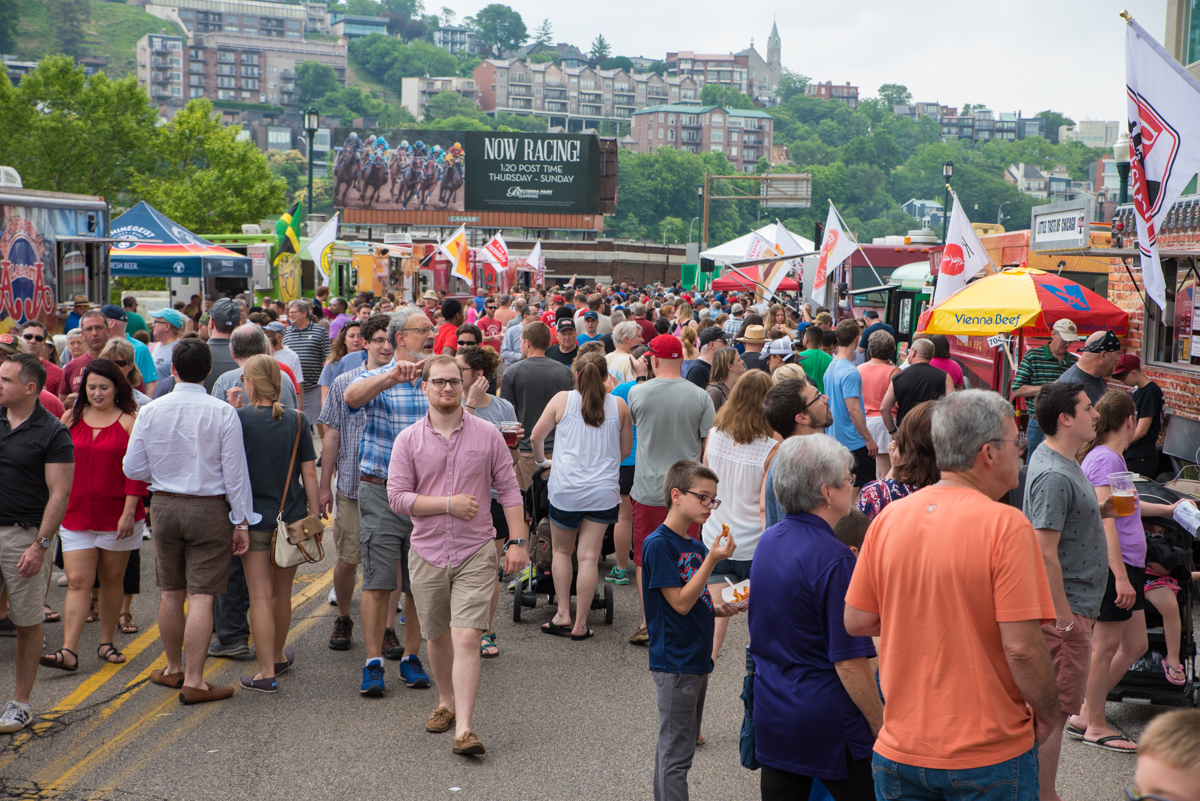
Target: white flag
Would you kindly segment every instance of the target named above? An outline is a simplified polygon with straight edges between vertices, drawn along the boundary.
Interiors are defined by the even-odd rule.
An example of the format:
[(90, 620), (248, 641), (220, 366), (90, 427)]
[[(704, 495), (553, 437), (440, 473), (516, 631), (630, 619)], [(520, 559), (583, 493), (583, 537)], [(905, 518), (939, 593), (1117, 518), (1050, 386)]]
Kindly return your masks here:
[[(802, 263), (800, 259), (796, 259), (769, 265), (770, 269), (765, 274), (764, 282), (772, 295), (776, 292), (789, 271), (794, 271), (796, 281), (798, 286), (802, 285), (804, 276)], [(777, 222), (775, 230), (775, 250), (781, 255), (793, 255), (806, 252), (805, 248), (800, 245), (782, 223)]]
[(535, 286), (544, 284), (545, 268), (544, 262), (541, 251), (541, 242), (539, 238), (526, 260), (527, 264), (527, 269), (534, 273), (533, 284)]
[(827, 283), (832, 272), (859, 247), (854, 239), (841, 229), (839, 216), (831, 202), (821, 246), (817, 269), (814, 278), (811, 297), (820, 306), (826, 306)]
[(957, 197), (952, 190), (953, 204), (933, 301), (936, 306), (965, 286), (971, 278), (984, 269), (990, 260)]
[(497, 232), (495, 236), (485, 244), (482, 253), (485, 257), (495, 265), (497, 272), (503, 273), (509, 269), (509, 256), (507, 246), (500, 232)]
[[(317, 233), (310, 238), (306, 246), (310, 258), (319, 268), (318, 276), (321, 286), (328, 286), (331, 268), (330, 261), (333, 245), (337, 238), (339, 214), (335, 213), (332, 219), (327, 222)], [(339, 288), (344, 292), (346, 288)]]
[(756, 232), (752, 232), (751, 237), (746, 249), (744, 256), (743, 261), (752, 261), (764, 258), (774, 254), (774, 248), (766, 239)]
[(1137, 23), (1129, 19), (1126, 37), (1127, 104), (1130, 133), (1130, 188), (1133, 198), (1143, 278), (1147, 293), (1160, 307), (1165, 309), (1165, 284), (1157, 248), (1157, 232), (1173, 203), (1200, 168), (1200, 83), (1177, 62)]

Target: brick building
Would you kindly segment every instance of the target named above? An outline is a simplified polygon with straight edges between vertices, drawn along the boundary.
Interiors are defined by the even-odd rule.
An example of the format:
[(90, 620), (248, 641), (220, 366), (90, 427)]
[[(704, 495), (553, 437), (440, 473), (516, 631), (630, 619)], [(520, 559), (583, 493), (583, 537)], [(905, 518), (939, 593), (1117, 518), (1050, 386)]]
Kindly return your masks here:
[(692, 51), (667, 52), (665, 61), (667, 68), (666, 76), (674, 78), (690, 77), (701, 87), (711, 84), (734, 88), (746, 95), (751, 94), (750, 63), (748, 54), (698, 54)]
[(805, 95), (824, 100), (836, 100), (846, 103), (852, 110), (858, 107), (859, 90), (857, 86), (852, 86), (848, 81), (843, 85), (835, 85), (829, 81), (822, 83), (810, 82), (805, 86)]
[(474, 79), (455, 76), (428, 78), (407, 77), (401, 79), (401, 104), (418, 120), (422, 120), (425, 104), (434, 96), (442, 92), (453, 92), (466, 101), (477, 103), (478, 93)]
[(147, 12), (157, 17), (179, 23), (190, 36), (200, 34), (218, 32), (279, 39), (300, 39), (307, 28), (329, 32), (323, 21), (326, 9), (324, 3), (294, 4), (261, 0), (175, 0), (162, 4), (140, 0), (131, 0), (130, 4), (143, 6)]
[(715, 151), (723, 153), (739, 171), (753, 172), (760, 157), (772, 158), (773, 117), (761, 110), (726, 109), (719, 106), (704, 106), (685, 104), (666, 104), (649, 107), (634, 114), (631, 135), (637, 144), (633, 149), (649, 153), (664, 146), (695, 153)]

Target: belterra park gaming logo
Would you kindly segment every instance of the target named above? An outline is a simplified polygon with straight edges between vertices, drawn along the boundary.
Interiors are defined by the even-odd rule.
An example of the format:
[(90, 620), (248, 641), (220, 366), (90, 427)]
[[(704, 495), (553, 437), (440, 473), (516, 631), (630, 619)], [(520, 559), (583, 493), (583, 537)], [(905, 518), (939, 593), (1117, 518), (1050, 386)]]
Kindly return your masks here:
[(536, 189), (513, 186), (507, 190), (507, 197), (528, 200), (535, 200), (544, 195), (552, 195), (554, 190), (548, 189)]

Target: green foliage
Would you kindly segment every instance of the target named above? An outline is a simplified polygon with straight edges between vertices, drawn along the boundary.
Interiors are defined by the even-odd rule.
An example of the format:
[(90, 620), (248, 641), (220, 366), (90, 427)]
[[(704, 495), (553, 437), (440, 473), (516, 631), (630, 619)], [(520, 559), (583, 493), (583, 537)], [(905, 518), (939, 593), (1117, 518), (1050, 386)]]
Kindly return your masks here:
[(332, 67), (315, 61), (304, 61), (296, 66), (296, 78), (295, 83), (299, 98), (303, 102), (313, 101), (323, 97), (331, 92), (337, 91), (340, 87), (336, 74)]
[(592, 59), (598, 61), (602, 61), (610, 55), (610, 46), (606, 39), (602, 35), (598, 34), (591, 46), (589, 54)]
[(648, 71), (659, 75), (660, 76), (664, 76), (667, 70), (667, 66), (664, 60), (656, 60), (649, 65)]
[(67, 56), (51, 56), (23, 78), (19, 87), (14, 88), (5, 76), (0, 78), (0, 163), (16, 168), (27, 188), (105, 196), (111, 200), (126, 191), (131, 173), (143, 167), (153, 152), (157, 115), (133, 76), (115, 81), (101, 73), (89, 78)]
[(458, 65), (456, 74), (462, 77), (471, 77), (475, 68), (484, 61), (481, 57), (469, 55), (463, 51), (455, 55)]
[(493, 3), (480, 10), (473, 19), (477, 38), (480, 43), (490, 47), (496, 54), (516, 50), (528, 40), (528, 33), (520, 14), (507, 5)]
[(167, 279), (163, 277), (139, 277), (123, 276), (110, 282), (110, 302), (119, 304), (123, 295), (132, 292), (167, 291)]
[(783, 67), (778, 88), (778, 96), (781, 102), (785, 102), (797, 95), (803, 95), (805, 89), (810, 81), (808, 77), (795, 72)]
[(554, 50), (543, 50), (527, 57), (527, 62), (532, 64), (547, 63), (553, 62), (558, 63), (561, 57)]
[(85, 44), (85, 26), (90, 22), (91, 12), (91, 0), (46, 0), (47, 15), (53, 21), (54, 33), (61, 52), (74, 58), (81, 58), (87, 56)]
[(1046, 126), (1046, 138), (1051, 142), (1055, 144), (1059, 144), (1059, 126), (1072, 126), (1076, 123), (1065, 115), (1049, 110), (1047, 110), (1035, 115), (1045, 120)]
[(502, 112), (498, 112), (495, 116), (496, 130), (502, 130), (532, 132), (546, 132), (548, 128), (548, 118), (544, 117), (524, 115), (518, 115)]
[(193, 100), (173, 117), (169, 124), (159, 129), (151, 151), (154, 161), (146, 169), (135, 172), (130, 181), (131, 191), (185, 228), (212, 233), (235, 233), (245, 221), (259, 220), (284, 210), (286, 182), (271, 176), (266, 157), (249, 141), (238, 141), (239, 127), (224, 127), (212, 117), (212, 105), (206, 100)]
[(285, 152), (277, 151), (270, 151), (266, 154), (268, 167), (272, 176), (284, 180), (286, 184), (287, 198), (284, 205), (290, 204), (295, 201), (301, 189), (306, 189), (307, 183), (307, 158), (297, 150), (290, 150)]
[(630, 58), (622, 56), (616, 57), (608, 57), (603, 60), (600, 65), (600, 69), (610, 70), (621, 69), (626, 71), (632, 74), (635, 66)]
[(732, 87), (723, 87), (717, 84), (708, 84), (703, 87), (701, 94), (701, 103), (706, 106), (717, 105), (725, 108), (740, 109), (754, 109), (754, 103), (749, 97)]
[(0, 0), (0, 53), (16, 53), (18, 39), (17, 33), (20, 10), (18, 0)]
[(455, 56), (425, 41), (417, 41), (407, 44), (380, 34), (371, 35), (351, 41), (348, 46), (348, 53), (372, 77), (383, 82), (389, 90), (399, 94), (402, 77), (436, 76), (457, 75), (461, 64)]
[(430, 98), (424, 106), (424, 121), (429, 122), (435, 120), (459, 116), (484, 121), (484, 116), (475, 103), (464, 98), (456, 92), (450, 91), (443, 91)]
[(906, 86), (895, 84), (884, 84), (878, 89), (879, 98), (887, 104), (889, 110), (896, 105), (906, 105), (912, 103), (912, 96)]
[(323, 115), (337, 116), (346, 127), (357, 117), (374, 117), (378, 119), (381, 126), (390, 127), (417, 122), (406, 108), (397, 104), (388, 103), (363, 92), (359, 87), (341, 88), (322, 97), (318, 102)]
[(457, 130), (480, 131), (489, 131), (493, 130), (492, 126), (474, 116), (457, 115), (450, 117), (422, 123), (423, 128), (434, 130)]
[(345, 4), (345, 13), (357, 16), (363, 16), (376, 17), (380, 16), (384, 9), (377, 0), (344, 0)]
[(687, 236), (687, 226), (681, 218), (669, 216), (660, 220), (658, 226), (658, 234), (656, 238), (657, 241), (669, 243), (676, 243), (682, 238)]
[(549, 45), (553, 43), (554, 36), (552, 26), (548, 18), (545, 18), (535, 32), (534, 39), (536, 43), (544, 45)]

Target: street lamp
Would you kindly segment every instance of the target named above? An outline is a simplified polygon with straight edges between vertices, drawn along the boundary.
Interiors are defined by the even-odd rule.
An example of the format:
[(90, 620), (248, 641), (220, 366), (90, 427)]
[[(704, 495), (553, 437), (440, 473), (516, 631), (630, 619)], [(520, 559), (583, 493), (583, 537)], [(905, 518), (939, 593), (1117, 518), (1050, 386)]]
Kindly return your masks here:
[(943, 165), (942, 173), (945, 181), (943, 219), (943, 233), (942, 240), (945, 244), (948, 230), (948, 222), (950, 211), (950, 180), (952, 176), (954, 166), (952, 161), (945, 161)]
[(1114, 154), (1119, 180), (1119, 204), (1128, 204), (1128, 183), (1130, 168), (1130, 140), (1127, 132), (1122, 130), (1114, 147)]
[(311, 217), (313, 205), (313, 175), (315, 135), (320, 123), (319, 119), (320, 113), (316, 108), (312, 107), (303, 110), (303, 126), (308, 136), (308, 159), (307, 214)]
[(691, 244), (692, 238), (693, 227), (696, 221), (700, 219), (697, 215), (697, 217), (693, 217), (689, 225), (688, 244)]
[(1012, 203), (1015, 201), (1005, 201), (1000, 204), (998, 208), (997, 221), (997, 225), (1002, 225), (1003, 216), (1002, 213), (1003, 206), (1010, 203)]

